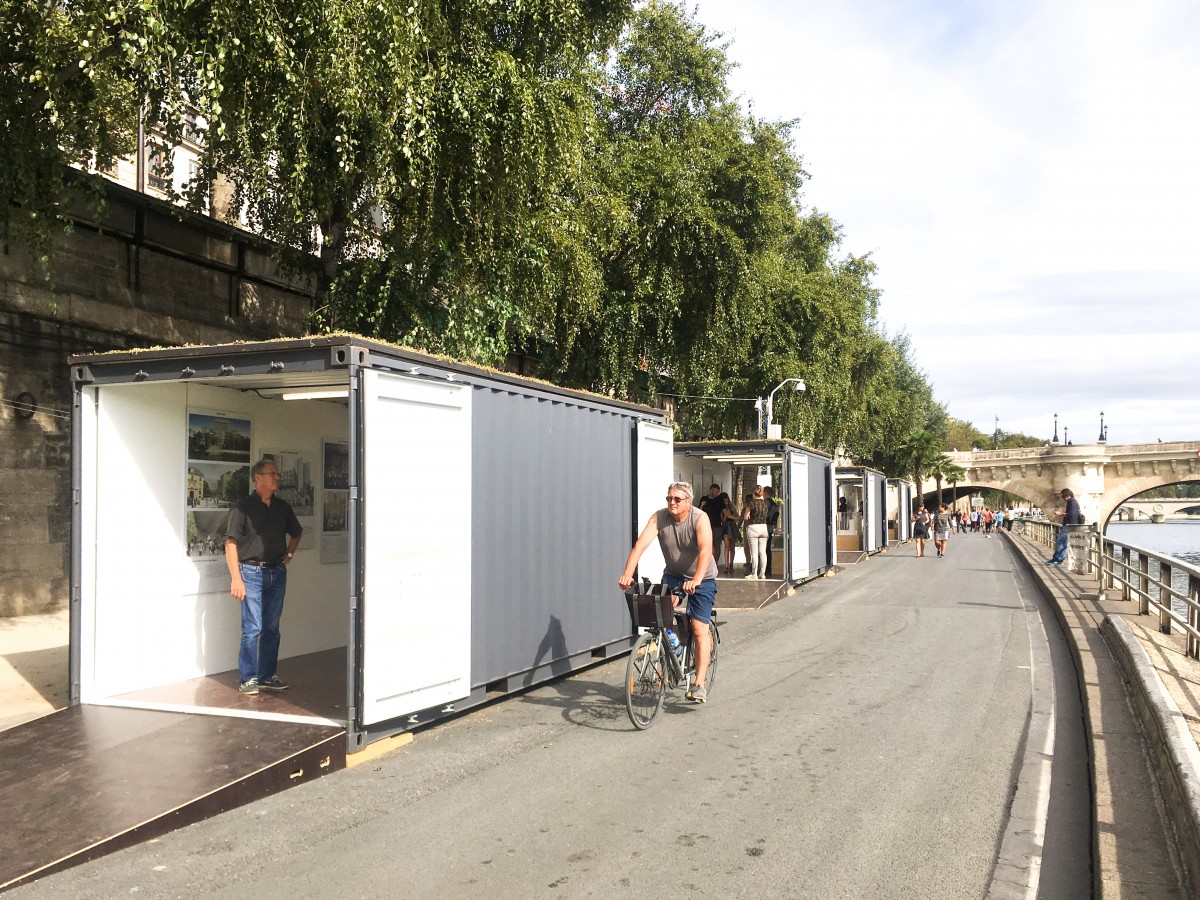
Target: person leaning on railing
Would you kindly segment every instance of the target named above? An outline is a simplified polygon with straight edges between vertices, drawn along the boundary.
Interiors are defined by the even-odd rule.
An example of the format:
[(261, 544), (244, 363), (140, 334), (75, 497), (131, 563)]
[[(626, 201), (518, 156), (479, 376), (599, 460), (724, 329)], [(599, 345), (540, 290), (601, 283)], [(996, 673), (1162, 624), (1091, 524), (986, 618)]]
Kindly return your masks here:
[(1065, 561), (1067, 553), (1068, 532), (1066, 526), (1083, 524), (1080, 506), (1071, 490), (1065, 488), (1060, 492), (1060, 496), (1066, 503), (1065, 509), (1055, 509), (1055, 515), (1063, 518), (1053, 556), (1047, 561), (1047, 565), (1059, 565)]

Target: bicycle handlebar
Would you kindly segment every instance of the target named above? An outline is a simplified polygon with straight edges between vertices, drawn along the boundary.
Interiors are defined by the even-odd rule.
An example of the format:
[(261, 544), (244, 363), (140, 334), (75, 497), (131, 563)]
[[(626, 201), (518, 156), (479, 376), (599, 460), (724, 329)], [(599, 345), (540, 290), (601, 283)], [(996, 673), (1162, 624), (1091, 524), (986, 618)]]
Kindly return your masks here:
[(665, 588), (666, 586), (660, 583), (653, 583), (648, 577), (643, 577), (640, 581), (636, 580), (623, 592), (627, 595), (656, 595), (660, 596), (671, 595), (681, 600), (686, 599), (687, 595), (682, 587), (674, 587), (667, 590), (653, 591), (654, 587)]

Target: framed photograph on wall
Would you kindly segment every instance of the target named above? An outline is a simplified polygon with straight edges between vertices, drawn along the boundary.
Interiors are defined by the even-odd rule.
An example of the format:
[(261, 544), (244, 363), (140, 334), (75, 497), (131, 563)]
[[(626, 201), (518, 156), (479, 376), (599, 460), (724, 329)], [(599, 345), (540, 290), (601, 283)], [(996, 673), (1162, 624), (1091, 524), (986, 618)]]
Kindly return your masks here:
[(297, 552), (314, 548), (317, 541), (316, 518), (317, 481), (319, 474), (318, 455), (315, 450), (307, 451), (276, 449), (268, 449), (261, 452), (261, 458), (272, 460), (280, 472), (280, 484), (276, 495), (290, 505), (304, 530), (304, 535)]
[(251, 461), (251, 420), (243, 417), (189, 410), (187, 414), (187, 458), (185, 462), (185, 553), (195, 573), (195, 594), (229, 590), (230, 578), (225, 558), (224, 537), (229, 508), (249, 493)]
[(346, 562), (349, 557), (348, 525), (349, 495), (349, 443), (327, 440), (322, 443), (322, 493), (320, 559), (322, 563), (335, 563)]

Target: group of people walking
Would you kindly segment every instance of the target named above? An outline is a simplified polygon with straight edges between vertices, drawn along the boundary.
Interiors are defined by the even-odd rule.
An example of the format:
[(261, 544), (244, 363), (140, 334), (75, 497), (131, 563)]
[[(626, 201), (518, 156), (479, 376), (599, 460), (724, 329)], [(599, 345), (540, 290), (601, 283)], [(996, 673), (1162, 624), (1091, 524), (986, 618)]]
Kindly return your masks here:
[(772, 576), (770, 541), (777, 527), (780, 513), (779, 505), (770, 486), (756, 486), (752, 494), (747, 496), (741, 509), (737, 508), (729, 494), (722, 491), (720, 484), (713, 484), (698, 506), (709, 518), (713, 539), (713, 555), (719, 570), (727, 574), (733, 573), (736, 550), (739, 544), (744, 545), (747, 573), (745, 579), (766, 579)]
[(914, 515), (913, 528), (913, 538), (917, 557), (924, 557), (925, 544), (932, 534), (938, 558), (945, 558), (950, 533), (981, 533), (989, 539), (993, 532), (1003, 528), (1011, 531), (1013, 519), (1012, 510), (992, 510), (988, 507), (976, 508), (966, 513), (956, 509), (951, 511), (942, 503), (934, 512), (923, 507)]

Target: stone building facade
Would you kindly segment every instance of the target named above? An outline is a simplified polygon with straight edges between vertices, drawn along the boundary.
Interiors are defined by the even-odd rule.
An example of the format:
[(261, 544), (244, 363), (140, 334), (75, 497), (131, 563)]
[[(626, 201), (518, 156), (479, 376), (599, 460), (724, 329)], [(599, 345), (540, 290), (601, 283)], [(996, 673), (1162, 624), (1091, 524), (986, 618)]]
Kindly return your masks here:
[(55, 611), (68, 604), (71, 508), (70, 504), (71, 390), (67, 360), (70, 354), (151, 346), (267, 339), (305, 334), (312, 307), (311, 278), (282, 272), (271, 256), (270, 247), (253, 235), (204, 217), (189, 215), (165, 203), (111, 184), (106, 211), (100, 220), (81, 214), (56, 248), (53, 283), (47, 283), (27, 256), (6, 249), (0, 256), (0, 617)]

